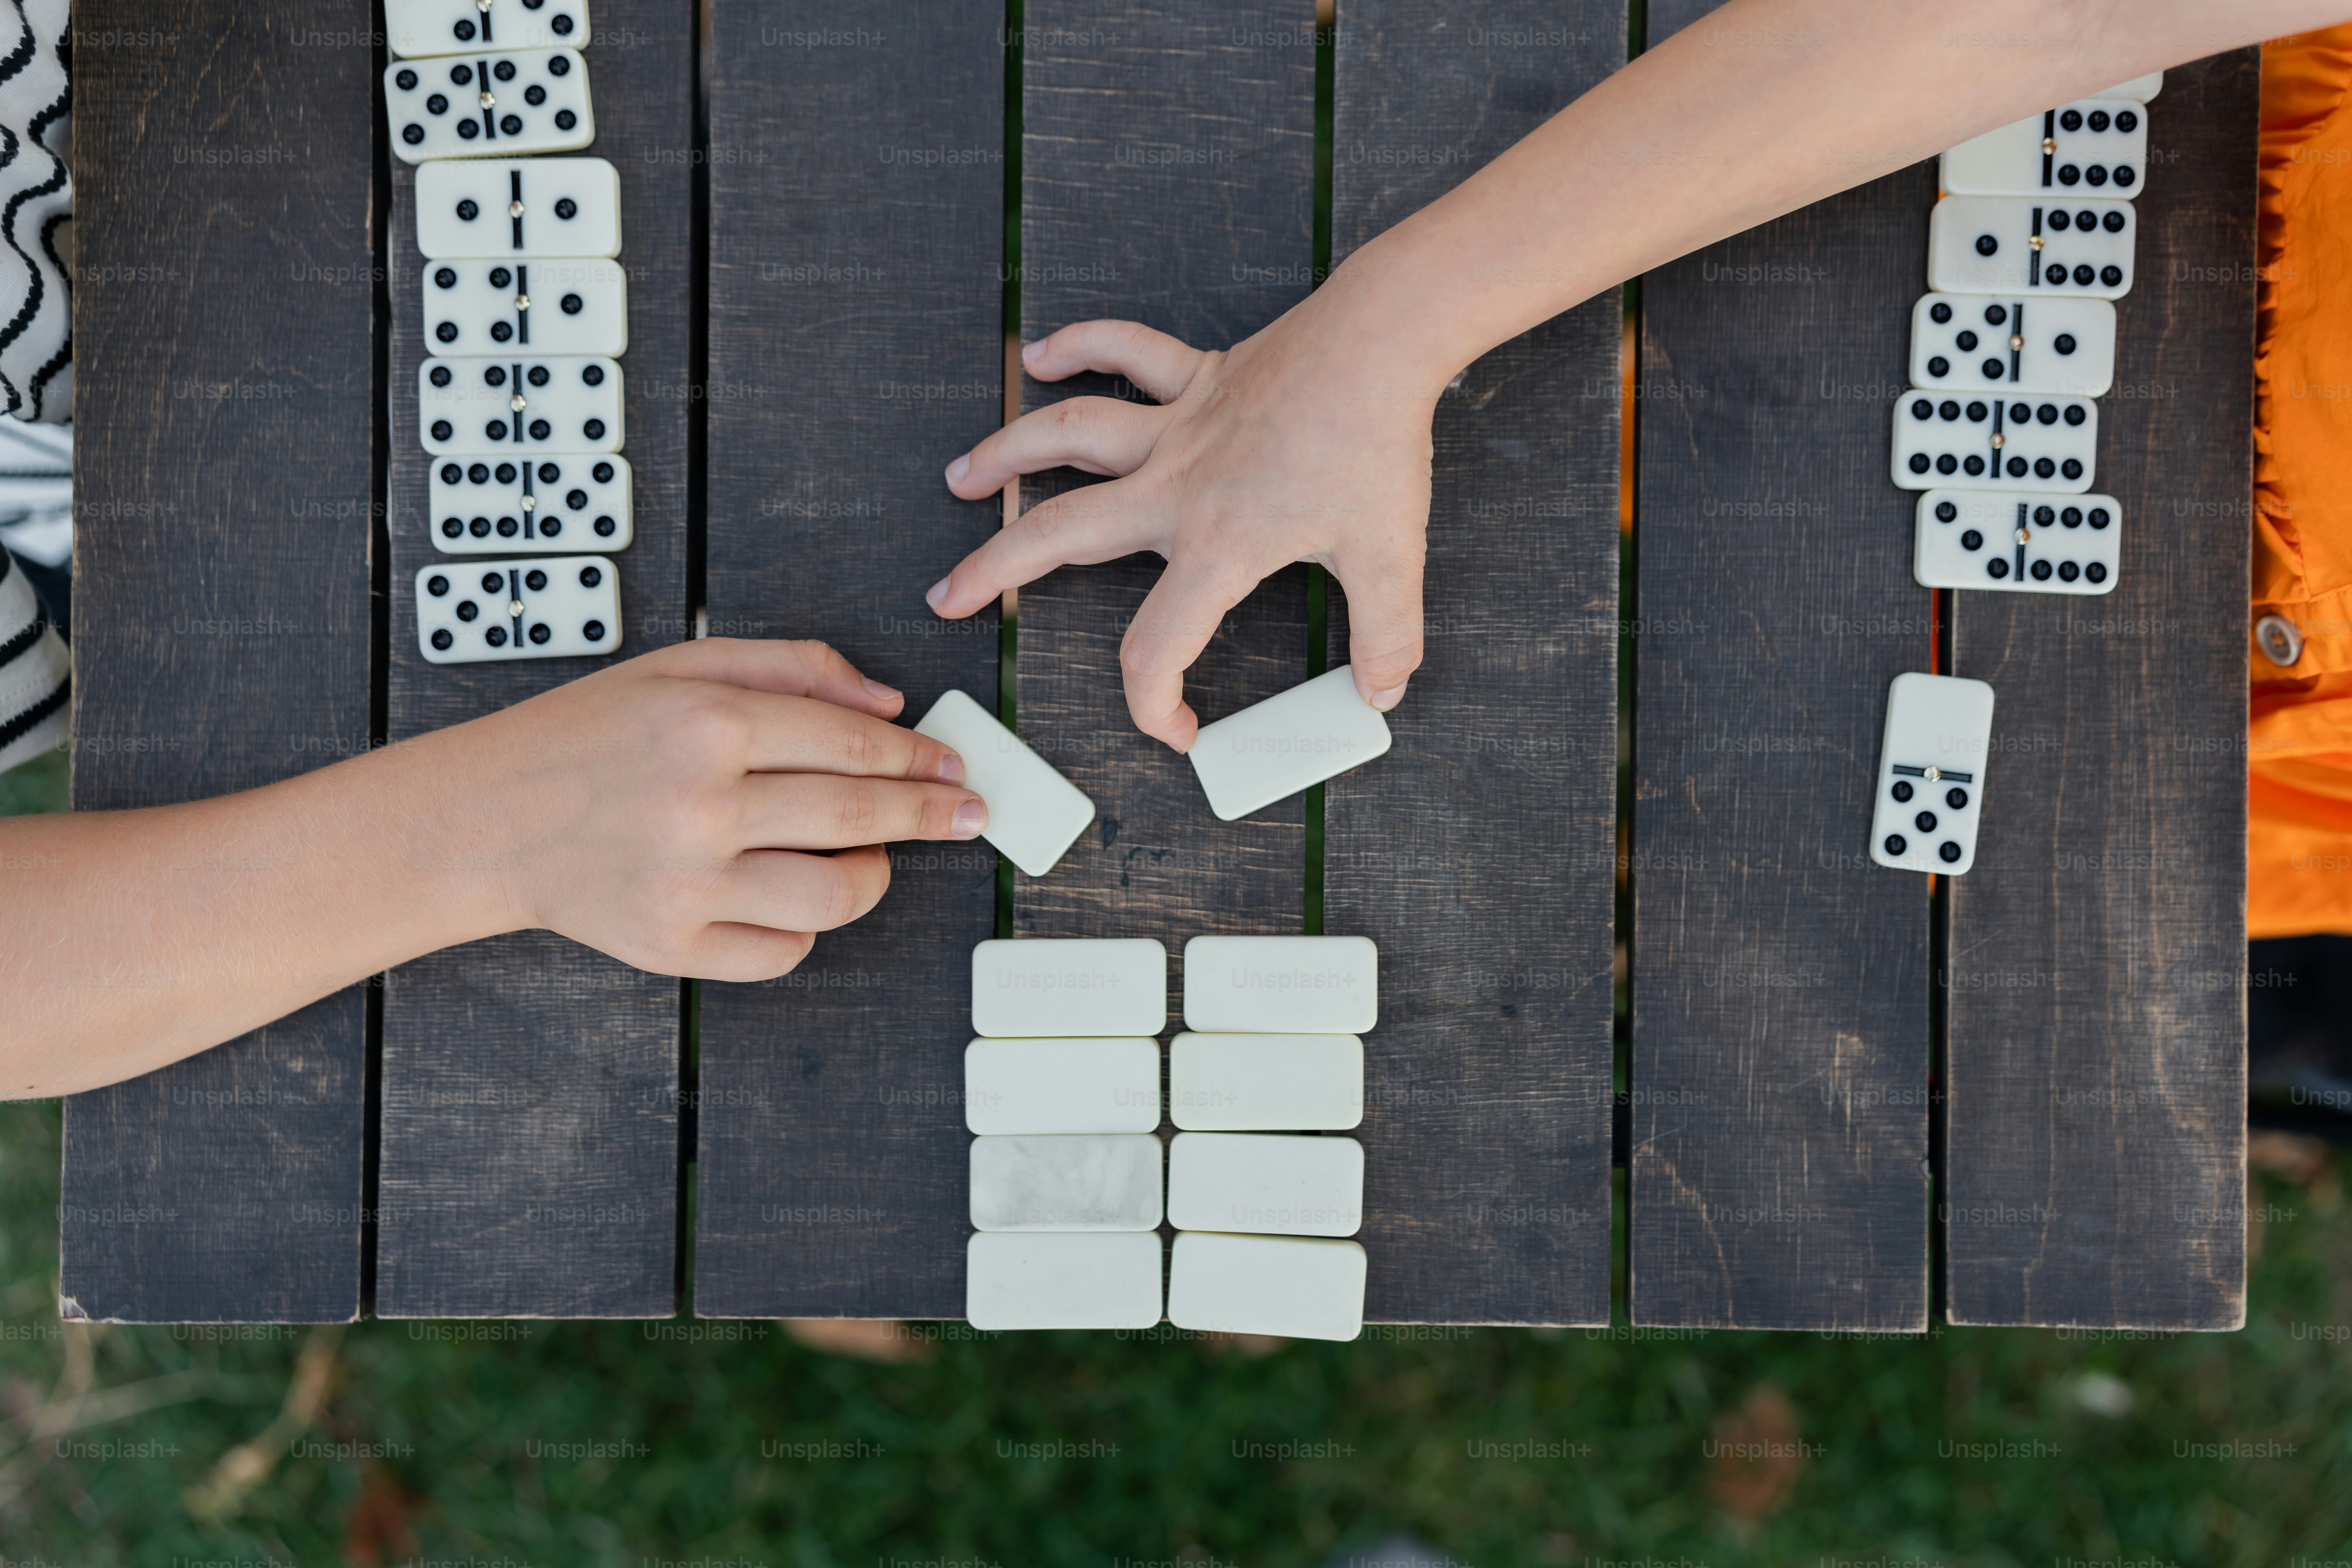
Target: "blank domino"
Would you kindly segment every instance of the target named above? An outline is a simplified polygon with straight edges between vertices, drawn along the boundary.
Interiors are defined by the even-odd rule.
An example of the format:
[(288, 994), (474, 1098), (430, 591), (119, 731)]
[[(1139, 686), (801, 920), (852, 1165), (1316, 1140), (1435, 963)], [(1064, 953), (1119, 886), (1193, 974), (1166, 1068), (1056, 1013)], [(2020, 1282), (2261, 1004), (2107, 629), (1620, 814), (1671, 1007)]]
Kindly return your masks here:
[(1370, 938), (1328, 937), (1196, 937), (1187, 942), (1184, 957), (1183, 1019), (1189, 1029), (1204, 1033), (1364, 1034), (1377, 1022), (1378, 952)]
[(1349, 1137), (1186, 1131), (1172, 1139), (1168, 1155), (1167, 1209), (1169, 1222), (1180, 1229), (1346, 1237), (1360, 1228), (1364, 1160), (1361, 1144)]
[(984, 1331), (1064, 1329), (1133, 1330), (1155, 1327), (1162, 1317), (1162, 1244), (1157, 1232), (1110, 1234), (973, 1234), (967, 1255), (967, 1317), (973, 1328)]
[(1356, 692), (1350, 668), (1343, 667), (1202, 728), (1188, 754), (1216, 816), (1233, 821), (1377, 758), (1390, 749), (1391, 736), (1384, 718)]
[(974, 1139), (970, 1154), (970, 1218), (976, 1230), (1035, 1232), (1148, 1231), (1157, 1228), (1162, 1214), (1161, 1147), (1157, 1136), (1147, 1134), (1097, 1136), (987, 1136)]
[(1149, 1133), (1157, 1130), (1160, 1118), (1159, 1049), (1152, 1038), (980, 1038), (968, 1045), (965, 1058), (966, 1127), (981, 1135)]
[(1156, 1037), (1167, 1023), (1167, 950), (1155, 939), (1051, 939), (988, 940), (975, 945), (972, 962), (972, 1017), (974, 1033), (986, 1037)]
[(1284, 1337), (1349, 1341), (1361, 1335), (1366, 1268), (1364, 1249), (1352, 1241), (1186, 1231), (1175, 1238), (1169, 1280), (1168, 1318), (1175, 1326), (1193, 1331), (1271, 1334)]
[(1916, 511), (1915, 578), (1922, 586), (2094, 595), (2113, 592), (2120, 562), (2120, 506), (2111, 495), (1936, 489), (1922, 494)]
[(1891, 685), (1874, 804), (1870, 852), (1875, 864), (1893, 868), (1957, 876), (1971, 868), (1981, 819), (1995, 698), (1993, 689), (1984, 681), (1916, 672), (1895, 675)]
[(1204, 1131), (1345, 1131), (1360, 1125), (1363, 1112), (1363, 1063), (1361, 1041), (1352, 1034), (1208, 1034), (1186, 1032), (1177, 1035), (1170, 1050), (1169, 1119), (1181, 1130)]
[(942, 742), (959, 753), (966, 766), (965, 786), (979, 794), (989, 808), (989, 820), (982, 835), (1028, 876), (1044, 877), (1096, 816), (1092, 801), (963, 691), (950, 689), (913, 728), (919, 733)]

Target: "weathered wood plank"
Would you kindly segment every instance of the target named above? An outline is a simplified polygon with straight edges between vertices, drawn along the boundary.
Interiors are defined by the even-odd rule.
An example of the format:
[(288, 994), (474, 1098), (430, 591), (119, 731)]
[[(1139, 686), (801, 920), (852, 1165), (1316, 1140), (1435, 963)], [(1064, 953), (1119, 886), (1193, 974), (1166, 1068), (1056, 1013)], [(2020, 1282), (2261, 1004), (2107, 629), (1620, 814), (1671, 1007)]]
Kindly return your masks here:
[[(646, 1316), (674, 1310), (680, 986), (675, 979), (647, 974), (542, 931), (465, 945), (399, 967), (384, 994), (376, 1310), (384, 1316)], [(680, 640), (687, 635), (688, 479), (691, 362), (695, 21), (690, 8), (647, 0), (599, 0), (586, 58), (598, 134), (589, 152), (620, 170), (630, 320), (624, 453), (634, 468), (634, 542), (614, 559), (622, 594), (624, 656)], [(415, 384), (426, 347), (420, 326), (413, 170), (396, 164), (387, 252), (392, 302), (389, 735), (395, 742), (495, 710), (583, 675), (595, 665), (572, 659), (430, 667), (417, 652), (413, 585), (416, 569), (440, 557), (428, 536), (426, 458), (417, 432)]]
[[(369, 550), (376, 417), (372, 367), (373, 85), (369, 5), (349, 0), (237, 7), (98, 0), (76, 6), (76, 717), (73, 795), (80, 810), (160, 805), (268, 784), (364, 749), (369, 736)], [(170, 1068), (68, 1100), (62, 1190), (63, 1309), (68, 1316), (120, 1321), (343, 1321), (359, 1311), (365, 1054), (363, 998), (353, 988)]]
[[(1223, 348), (1260, 329), (1307, 294), (1313, 271), (1314, 6), (1306, 0), (1223, 0), (1179, 5), (1135, 0), (1103, 6), (1045, 0), (1024, 11), (1022, 340), (1030, 342), (1069, 322), (1101, 317), (1134, 319), (1202, 347)], [(1296, 797), (1235, 824), (1215, 819), (1186, 759), (1135, 730), (1125, 705), (1118, 656), (1125, 629), (1162, 568), (1156, 555), (1057, 572), (1020, 591), (1017, 716), (1023, 737), (1095, 799), (1099, 820), (1045, 879), (1015, 873), (1015, 935), (1157, 937), (1171, 949), (1171, 1020), (1178, 1016), (1183, 941), (1199, 934), (1297, 934), (1304, 929), (1304, 801)], [(1187, 679), (1187, 697), (1204, 723), (1299, 683), (1307, 673), (1305, 569), (1278, 573), (1228, 615)], [(1024, 380), (1024, 411), (1078, 395), (1142, 396), (1132, 385), (1091, 374), (1052, 385)], [(1024, 508), (1086, 479), (1069, 469), (1022, 483)]]
[[(995, 615), (942, 623), (924, 605), (923, 591), (996, 529), (1001, 508), (953, 499), (940, 469), (1001, 422), (1004, 20), (999, 7), (880, 0), (850, 15), (809, 0), (717, 0), (712, 8), (709, 610), (713, 635), (819, 637), (907, 695), (909, 723), (950, 686), (995, 705), (999, 639)], [(820, 940), (813, 955), (777, 984), (702, 988), (694, 1307), (706, 1316), (961, 1317), (967, 1217), (961, 1052), (970, 1037), (969, 951), (994, 932), (995, 856), (981, 843), (897, 846), (891, 890), (876, 912)]]
[[(1622, 304), (1614, 291), (1482, 358), (1440, 405), (1424, 604), (1429, 655), (1391, 723), (1395, 746), (1384, 759), (1326, 786), (1325, 930), (1374, 937), (1382, 955), (1381, 1026), (1366, 1038), (1366, 1316), (1378, 1321), (1605, 1323), (1610, 1316), (1612, 1061)], [(1440, 195), (1624, 61), (1625, 7), (1612, 0), (1545, 6), (1517, 0), (1467, 0), (1434, 12), (1397, 0), (1352, 0), (1340, 11), (1336, 51), (1333, 245), (1335, 260)], [(1346, 662), (1348, 622), (1336, 582), (1328, 658)]]
[[(1872, 782), (1889, 681), (1896, 672), (1930, 668), (1931, 600), (1909, 572), (1912, 499), (1886, 476), (1891, 401), (1905, 384), (1909, 306), (1922, 289), (1934, 165), (1922, 163), (1718, 244), (1648, 275), (1643, 286), (1636, 667), (1629, 1296), (1636, 1323), (1731, 1328), (1923, 1330), (1927, 1317), (1928, 890), (1927, 879), (1877, 869), (1866, 858)], [(1704, 0), (1681, 0), (1651, 10), (1653, 45), (1713, 7)]]
[(2140, 199), (2136, 287), (2118, 305), (2117, 387), (2102, 404), (2097, 488), (2121, 503), (2125, 554), (2113, 594), (2090, 600), (1955, 592), (1950, 615), (1953, 672), (1991, 681), (1998, 692), (1987, 819), (1974, 870), (1951, 883), (1945, 1226), (1948, 1312), (1953, 1322), (2216, 1330), (2241, 1327), (2244, 1314), (2246, 611), (2255, 269), (2253, 179), (2260, 68), (2249, 48), (2170, 72), (2149, 112), (2151, 176)]

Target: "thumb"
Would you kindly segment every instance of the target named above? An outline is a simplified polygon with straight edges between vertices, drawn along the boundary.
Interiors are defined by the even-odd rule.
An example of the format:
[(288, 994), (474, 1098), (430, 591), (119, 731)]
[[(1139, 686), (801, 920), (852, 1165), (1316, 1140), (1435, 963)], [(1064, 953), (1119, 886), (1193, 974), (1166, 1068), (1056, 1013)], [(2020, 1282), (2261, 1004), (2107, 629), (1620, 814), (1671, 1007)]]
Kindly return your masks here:
[(1417, 541), (1409, 549), (1385, 553), (1385, 558), (1344, 570), (1335, 562), (1334, 571), (1345, 591), (1350, 626), (1349, 654), (1355, 686), (1366, 701), (1382, 712), (1393, 708), (1403, 697), (1408, 679), (1423, 658), (1423, 582), (1425, 545)]

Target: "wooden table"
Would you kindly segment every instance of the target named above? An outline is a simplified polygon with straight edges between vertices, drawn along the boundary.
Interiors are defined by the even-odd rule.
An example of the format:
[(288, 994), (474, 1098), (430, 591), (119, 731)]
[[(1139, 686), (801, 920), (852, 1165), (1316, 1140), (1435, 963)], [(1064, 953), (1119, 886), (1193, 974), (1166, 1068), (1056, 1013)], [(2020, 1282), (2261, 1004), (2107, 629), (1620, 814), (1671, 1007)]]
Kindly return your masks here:
[[(1367, 1316), (1390, 1322), (1604, 1323), (1612, 1312), (1612, 1164), (1625, 1167), (1626, 1308), (1638, 1324), (1908, 1331), (1954, 1322), (2227, 1329), (2243, 1317), (2243, 757), (2256, 65), (2250, 49), (2168, 76), (2098, 477), (2127, 513), (2120, 586), (2105, 599), (1929, 593), (1908, 574), (1911, 499), (1885, 479), (1887, 428), (1923, 264), (1933, 164), (1914, 167), (1675, 263), (1640, 284), (1633, 550), (1621, 542), (1621, 305), (1609, 295), (1474, 365), (1439, 411), (1423, 667), (1386, 759), (1327, 787), (1318, 846), (1298, 799), (1230, 826), (1210, 817), (1185, 765), (1126, 724), (1115, 649), (1154, 562), (1059, 573), (1021, 593), (1014, 697), (1022, 732), (1097, 801), (1100, 823), (1049, 879), (1012, 876), (1010, 935), (1152, 935), (1332, 931), (1381, 943), (1382, 1021), (1367, 1041)], [(1315, 17), (1307, 0), (1031, 0), (1017, 37), (985, 6), (713, 1), (699, 40), (691, 5), (598, 0), (589, 58), (602, 154), (622, 170), (631, 317), (626, 416), (637, 538), (619, 561), (628, 650), (711, 634), (824, 637), (924, 709), (946, 687), (999, 699), (998, 626), (930, 618), (920, 590), (999, 524), (997, 505), (954, 500), (938, 470), (1000, 421), (1007, 331), (1128, 315), (1209, 345), (1247, 334), (1305, 295), (1317, 268)], [(114, 1321), (961, 1314), (966, 1142), (959, 1101), (970, 945), (998, 931), (998, 864), (985, 847), (910, 845), (885, 905), (775, 984), (683, 986), (540, 932), (436, 953), (170, 1069), (68, 1103), (63, 1211), (65, 1312)], [(94, 3), (79, 12), (78, 805), (135, 806), (256, 784), (493, 710), (580, 674), (575, 661), (430, 668), (416, 657), (409, 582), (430, 553), (413, 395), (419, 338), (410, 170), (387, 155), (368, 5)], [(1344, 0), (1331, 60), (1330, 254), (1342, 258), (1601, 79), (1624, 57), (1626, 12), (1612, 0)], [(1895, 672), (1937, 668), (1999, 688), (1997, 805), (1971, 876), (1933, 885), (1863, 858), (1884, 693)], [(1223, 625), (1189, 689), (1206, 720), (1345, 658), (1346, 605), (1294, 569), (1268, 582)], [(1654, 0), (1651, 37), (1704, 20), (1706, 0)], [(1630, 936), (1630, 1028), (1614, 1020), (1612, 950)], [(1021, 199), (1018, 290), (1009, 294), (1003, 202)]]

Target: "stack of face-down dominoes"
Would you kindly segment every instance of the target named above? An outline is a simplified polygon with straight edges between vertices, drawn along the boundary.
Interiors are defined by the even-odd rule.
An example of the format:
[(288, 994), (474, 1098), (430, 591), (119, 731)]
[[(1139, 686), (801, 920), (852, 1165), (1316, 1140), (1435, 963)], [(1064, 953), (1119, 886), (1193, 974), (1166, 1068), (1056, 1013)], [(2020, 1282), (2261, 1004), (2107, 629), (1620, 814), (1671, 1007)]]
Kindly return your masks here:
[(431, 458), (428, 524), (435, 547), (457, 560), (422, 568), (415, 580), (420, 653), (434, 664), (610, 654), (623, 643), (614, 554), (631, 541), (631, 473), (624, 458), (622, 354), (628, 331), (617, 172), (604, 159), (524, 156), (582, 149), (595, 137), (585, 61), (577, 47), (589, 40), (585, 0), (389, 0), (384, 95), (394, 151), (417, 168), (415, 189), (422, 313), (427, 349), (417, 385), (419, 434)]
[(1152, 1328), (1163, 1316), (1161, 1216), (1177, 1228), (1164, 1298), (1166, 1317), (1181, 1329), (1348, 1340), (1360, 1333), (1367, 1262), (1353, 1236), (1361, 1223), (1364, 1151), (1343, 1132), (1361, 1121), (1363, 1072), (1360, 1036), (1377, 1018), (1376, 951), (1361, 937), (1197, 937), (1185, 946), (1184, 1023), (1169, 1050), (1167, 1105), (1176, 1133), (1167, 1149), (1163, 1200), (1160, 1033), (1166, 1021), (1166, 950), (1155, 940), (1029, 940), (982, 942), (972, 963), (974, 1039), (966, 1050), (966, 1121), (972, 1132), (967, 1317), (981, 1329)]
[[(1914, 576), (1928, 587), (2100, 595), (2114, 590), (2120, 567), (2121, 510), (2113, 496), (2095, 492), (2099, 398), (2113, 385), (2116, 348), (2116, 301), (2132, 288), (2137, 226), (2133, 201), (2147, 179), (2149, 106), (2162, 85), (2158, 72), (1977, 138), (1941, 155), (1941, 197), (1930, 216), (1928, 293), (1913, 307), (1908, 391), (1894, 411), (1891, 470), (1896, 486), (1916, 491)], [(1892, 688), (1874, 812), (1871, 855), (1881, 866), (1958, 875), (1972, 865), (1990, 738), (1992, 689), (1979, 681), (1906, 673)]]

